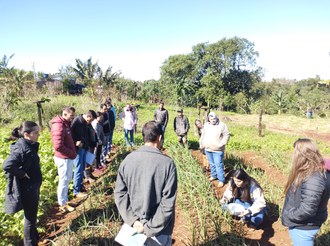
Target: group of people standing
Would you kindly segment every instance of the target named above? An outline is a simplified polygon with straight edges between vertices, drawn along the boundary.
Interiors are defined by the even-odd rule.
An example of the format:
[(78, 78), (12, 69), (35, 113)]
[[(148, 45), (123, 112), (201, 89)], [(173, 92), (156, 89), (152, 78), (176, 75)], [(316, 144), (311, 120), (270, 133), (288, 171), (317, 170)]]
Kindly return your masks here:
[[(183, 109), (178, 109), (177, 111), (178, 115), (174, 118), (173, 127), (176, 134), (177, 135), (179, 144), (183, 145), (187, 145), (188, 140), (187, 136), (190, 128), (189, 120), (183, 113)], [(161, 146), (162, 148), (164, 143), (165, 137), (165, 132), (169, 119), (168, 111), (164, 108), (164, 103), (160, 101), (159, 107), (155, 110), (154, 115), (154, 119), (156, 122), (161, 124), (163, 133), (162, 138)]]
[(61, 210), (70, 212), (75, 209), (68, 203), (68, 187), (73, 175), (73, 194), (75, 197), (82, 198), (87, 196), (86, 190), (83, 186), (83, 179), (86, 178), (91, 184), (96, 179), (93, 173), (93, 163), (95, 163), (95, 170), (99, 172), (106, 167), (107, 157), (112, 145), (112, 138), (115, 125), (115, 109), (111, 103), (111, 99), (107, 99), (106, 102), (100, 105), (100, 109), (97, 113), (93, 110), (89, 110), (83, 114), (75, 117), (75, 109), (72, 107), (65, 107), (62, 112), (62, 115), (58, 115), (51, 120), (51, 136), (54, 149), (54, 162), (58, 169), (59, 182), (57, 191), (58, 201)]
[[(163, 102), (154, 113), (154, 120), (143, 125), (142, 132), (144, 145), (127, 156), (119, 167), (114, 195), (117, 207), (125, 223), (133, 227), (136, 233), (144, 233), (147, 237), (146, 245), (172, 245), (171, 237), (174, 226), (174, 215), (177, 187), (177, 171), (173, 160), (161, 152), (164, 141), (164, 134), (169, 118)], [(86, 167), (88, 156), (92, 152), (96, 157), (96, 169), (105, 168), (106, 157), (111, 149), (116, 112), (109, 99), (101, 105), (99, 113), (91, 110), (75, 118), (75, 108), (66, 106), (61, 113), (52, 119), (51, 135), (54, 148), (54, 161), (58, 170), (59, 181), (57, 191), (58, 203), (62, 211), (71, 211), (75, 208), (70, 206), (68, 196), (69, 184), (74, 173), (74, 184), (73, 193), (75, 197), (86, 197), (83, 187), (83, 178), (90, 178), (91, 174)], [(330, 191), (330, 161), (323, 158), (314, 143), (309, 139), (299, 139), (295, 142), (290, 173), (284, 190), (285, 200), (282, 212), (282, 223), (289, 228), (289, 233), (294, 245), (312, 245), (318, 231), (327, 218), (327, 207)], [(42, 181), (38, 152), (39, 127), (35, 122), (27, 121), (12, 131), (12, 139), (18, 140), (11, 145), (11, 153), (2, 166), (7, 178), (5, 212), (11, 214), (24, 209), (24, 245), (37, 245), (39, 236), (36, 227), (39, 194)], [(238, 216), (252, 227), (260, 227), (267, 212), (263, 190), (258, 182), (242, 169), (233, 170), (220, 203), (225, 211), (229, 203), (239, 204), (245, 208)], [(204, 151), (210, 165), (211, 174), (210, 181), (218, 180), (218, 188), (225, 186), (225, 177), (223, 160), (226, 145), (231, 137), (228, 128), (212, 111), (204, 125), (199, 121), (194, 122), (200, 133), (200, 146)], [(134, 145), (134, 139), (128, 137), (135, 128), (137, 120), (136, 112), (131, 105), (127, 105), (121, 117), (124, 122), (125, 141), (130, 146)], [(174, 121), (174, 128), (178, 136), (179, 143), (186, 144), (189, 121), (183, 114), (183, 110), (178, 110), (178, 115)]]
[[(91, 170), (87, 166), (88, 160), (88, 155), (92, 154), (93, 158), (96, 156), (96, 168), (106, 168), (106, 157), (112, 145), (112, 137), (115, 122), (113, 109), (115, 110), (111, 103), (111, 99), (107, 99), (105, 103), (101, 104), (99, 113), (89, 109), (85, 114), (75, 117), (75, 108), (71, 107), (64, 107), (61, 114), (54, 117), (51, 121), (51, 137), (54, 150), (54, 162), (57, 168), (59, 180), (57, 190), (57, 198), (60, 210), (64, 212), (72, 212), (75, 208), (69, 204), (68, 193), (69, 184), (73, 175), (73, 193), (74, 197), (82, 198), (87, 196), (83, 184), (83, 177), (90, 181), (93, 177)], [(24, 211), (24, 245), (33, 246), (38, 244), (39, 236), (36, 227), (37, 215), (40, 189), (42, 181), (42, 176), (38, 151), (39, 146), (38, 139), (40, 130), (37, 124), (31, 121), (24, 121), (21, 126), (14, 129), (11, 135), (11, 139), (16, 140), (10, 147), (10, 154), (3, 164), (3, 169), (7, 178), (7, 184), (5, 198), (5, 212), (9, 214), (15, 213), (23, 209)]]

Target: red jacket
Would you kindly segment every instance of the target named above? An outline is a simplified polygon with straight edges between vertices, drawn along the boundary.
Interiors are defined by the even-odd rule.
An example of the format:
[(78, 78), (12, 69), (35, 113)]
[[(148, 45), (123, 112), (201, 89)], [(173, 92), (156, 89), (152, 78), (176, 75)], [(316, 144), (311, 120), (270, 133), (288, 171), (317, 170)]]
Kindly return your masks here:
[(70, 127), (70, 122), (67, 121), (62, 117), (58, 115), (52, 119), (51, 122), (52, 126), (51, 127), (51, 133), (52, 141), (55, 152), (55, 156), (59, 158), (66, 159), (75, 159), (77, 154)]

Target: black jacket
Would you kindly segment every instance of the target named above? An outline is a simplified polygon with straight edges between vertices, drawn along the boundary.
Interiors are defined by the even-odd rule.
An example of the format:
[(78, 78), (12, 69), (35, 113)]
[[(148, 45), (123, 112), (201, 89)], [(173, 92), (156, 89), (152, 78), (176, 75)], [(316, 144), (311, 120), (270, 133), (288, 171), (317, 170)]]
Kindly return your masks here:
[(83, 144), (82, 148), (88, 151), (90, 142), (89, 135), (88, 125), (83, 116), (77, 116), (73, 121), (71, 125), (72, 136), (75, 144), (77, 141), (81, 141)]
[(110, 131), (114, 131), (115, 125), (115, 117), (114, 113), (110, 108), (107, 113), (108, 113), (110, 127)]
[[(22, 187), (29, 187), (39, 189), (42, 182), (42, 174), (40, 168), (40, 162), (38, 154), (39, 143), (34, 143), (30, 141), (23, 138), (20, 138), (17, 142), (12, 144), (10, 148), (11, 150), (10, 154), (3, 164), (3, 169), (7, 178), (7, 184), (5, 198), (5, 212), (9, 214), (14, 213), (22, 209), (23, 209), (21, 198), (23, 190)], [(30, 178), (25, 177), (26, 173)]]
[(329, 190), (327, 186), (327, 180), (325, 174), (317, 172), (312, 175), (297, 188), (295, 193), (291, 187), (286, 196), (284, 205), (282, 213), (282, 221), (283, 225), (289, 227), (293, 227), (301, 229), (309, 229), (318, 228), (326, 221), (327, 217), (327, 207), (329, 196)]

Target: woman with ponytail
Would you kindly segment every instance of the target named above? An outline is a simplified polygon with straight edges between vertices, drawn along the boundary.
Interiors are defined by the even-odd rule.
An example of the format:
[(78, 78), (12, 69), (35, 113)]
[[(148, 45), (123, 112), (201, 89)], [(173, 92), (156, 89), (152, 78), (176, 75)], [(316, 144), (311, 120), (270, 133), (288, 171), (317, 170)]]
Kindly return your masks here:
[(38, 238), (39, 238), (36, 226), (40, 187), (42, 182), (42, 176), (40, 168), (38, 152), (39, 143), (37, 142), (39, 135), (39, 126), (34, 122), (25, 120), (19, 128), (15, 128), (12, 133), (11, 139), (16, 139), (17, 141), (10, 146), (10, 154), (3, 164), (3, 169), (7, 178), (7, 184), (5, 198), (5, 212), (8, 214), (12, 214), (24, 209), (24, 246), (33, 246), (38, 245)]
[(298, 139), (294, 144), (294, 150), (290, 173), (284, 191), (286, 195), (284, 205), (282, 212), (282, 223), (289, 228), (289, 233), (294, 246), (312, 246), (314, 242), (315, 237), (321, 226), (327, 219), (327, 207), (329, 196), (329, 189), (327, 186), (327, 180), (325, 172), (325, 163), (315, 144), (309, 139)]

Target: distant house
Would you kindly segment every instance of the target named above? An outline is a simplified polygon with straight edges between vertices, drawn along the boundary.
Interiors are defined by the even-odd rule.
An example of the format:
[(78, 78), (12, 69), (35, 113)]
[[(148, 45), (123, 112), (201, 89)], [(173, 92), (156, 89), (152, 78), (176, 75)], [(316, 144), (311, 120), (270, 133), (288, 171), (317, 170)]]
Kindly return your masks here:
[(38, 78), (37, 83), (37, 88), (43, 88), (45, 87), (49, 90), (61, 91), (62, 92), (66, 91), (73, 95), (80, 94), (82, 94), (83, 88), (85, 88), (85, 86), (83, 84), (77, 83), (75, 78), (70, 78), (69, 80), (69, 84), (65, 90), (64, 86), (64, 82), (63, 79), (59, 77), (53, 78), (49, 78), (48, 74), (44, 74), (43, 78)]
[(51, 78), (50, 79), (49, 74), (43, 74), (43, 76), (42, 78), (38, 78), (36, 84), (37, 82), (37, 88), (41, 88), (45, 87), (50, 90), (62, 90), (63, 88), (63, 82), (61, 78)]

